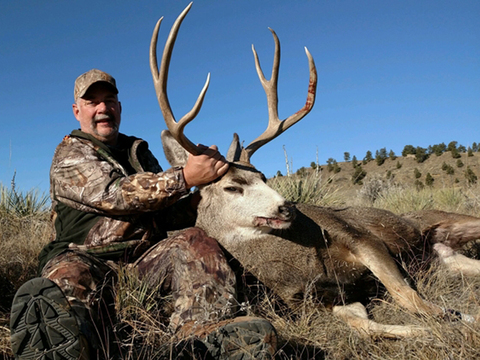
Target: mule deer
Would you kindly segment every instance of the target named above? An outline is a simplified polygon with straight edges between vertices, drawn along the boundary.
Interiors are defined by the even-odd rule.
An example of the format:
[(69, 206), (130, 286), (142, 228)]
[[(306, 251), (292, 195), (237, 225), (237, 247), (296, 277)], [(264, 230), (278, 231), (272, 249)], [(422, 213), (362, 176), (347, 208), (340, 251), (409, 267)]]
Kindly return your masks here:
[[(430, 244), (453, 270), (480, 273), (480, 261), (465, 259), (454, 251), (468, 241), (480, 238), (480, 219), (468, 216), (435, 211), (416, 212), (402, 217), (387, 211), (373, 208), (348, 208), (336, 209), (302, 204), (292, 205), (267, 185), (264, 175), (249, 163), (254, 152), (308, 114), (314, 105), (317, 76), (313, 58), (306, 49), (310, 71), (310, 79), (306, 104), (301, 110), (283, 121), (279, 121), (277, 107), (277, 83), (280, 53), (279, 40), (272, 29), (275, 45), (275, 52), (271, 80), (266, 80), (261, 69), (257, 54), (253, 47), (256, 69), (267, 96), (269, 119), (267, 130), (246, 147), (241, 146), (236, 134), (227, 155), (230, 165), (229, 171), (220, 180), (199, 188), (201, 197), (196, 225), (213, 237), (251, 273), (293, 308), (304, 298), (308, 287), (313, 286), (319, 300), (354, 327), (371, 335), (399, 337), (422, 333), (424, 329), (411, 326), (383, 325), (368, 319), (365, 307), (356, 301), (360, 290), (359, 284), (368, 280), (372, 274), (382, 283), (396, 302), (413, 313), (440, 316), (446, 315), (444, 308), (423, 300), (406, 282), (393, 257), (412, 257), (425, 251), (431, 251)], [(183, 128), (199, 113), (209, 82), (209, 77), (192, 110), (176, 123), (168, 101), (167, 90), (168, 68), (174, 44), (180, 25), (190, 8), (191, 3), (179, 16), (172, 27), (165, 46), (159, 72), (156, 56), (156, 46), (161, 18), (157, 24), (152, 37), (150, 51), (150, 64), (159, 103), (169, 131), (161, 132), (165, 153), (171, 165), (182, 165), (186, 159), (185, 150), (194, 155), (202, 152), (183, 133)], [(463, 319), (474, 321), (473, 317), (459, 314)]]

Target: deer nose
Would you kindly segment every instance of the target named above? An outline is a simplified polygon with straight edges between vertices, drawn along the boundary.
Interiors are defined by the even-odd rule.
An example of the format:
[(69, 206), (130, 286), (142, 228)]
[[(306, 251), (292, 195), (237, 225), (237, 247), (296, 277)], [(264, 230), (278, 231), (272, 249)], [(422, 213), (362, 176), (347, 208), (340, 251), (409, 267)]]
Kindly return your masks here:
[(285, 205), (279, 206), (278, 210), (280, 215), (286, 219), (290, 219), (293, 215), (294, 211), (294, 207), (293, 204), (289, 203), (288, 203), (283, 204)]

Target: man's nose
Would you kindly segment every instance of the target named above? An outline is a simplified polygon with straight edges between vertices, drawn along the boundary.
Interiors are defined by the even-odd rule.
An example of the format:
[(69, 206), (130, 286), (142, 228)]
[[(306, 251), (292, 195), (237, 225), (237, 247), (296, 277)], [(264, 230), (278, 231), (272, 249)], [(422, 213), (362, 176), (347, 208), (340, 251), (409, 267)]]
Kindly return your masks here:
[(105, 113), (107, 111), (107, 107), (105, 102), (103, 101), (101, 102), (99, 102), (96, 107), (97, 108), (97, 112), (101, 113)]

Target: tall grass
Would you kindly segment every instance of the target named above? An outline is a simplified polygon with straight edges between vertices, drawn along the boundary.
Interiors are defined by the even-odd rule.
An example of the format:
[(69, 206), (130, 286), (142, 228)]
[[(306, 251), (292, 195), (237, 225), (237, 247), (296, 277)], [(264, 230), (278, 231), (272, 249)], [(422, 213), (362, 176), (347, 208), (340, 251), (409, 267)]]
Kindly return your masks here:
[(20, 216), (26, 216), (37, 215), (46, 211), (49, 203), (49, 196), (43, 193), (40, 193), (37, 188), (26, 192), (16, 191), (14, 184), (9, 188), (0, 183), (0, 212), (4, 212)]
[(286, 200), (297, 203), (309, 203), (314, 205), (329, 206), (341, 205), (343, 202), (337, 188), (328, 185), (332, 179), (324, 180), (321, 173), (313, 172), (303, 176), (293, 175), (284, 177), (282, 176), (273, 178), (268, 180), (267, 184), (282, 195)]

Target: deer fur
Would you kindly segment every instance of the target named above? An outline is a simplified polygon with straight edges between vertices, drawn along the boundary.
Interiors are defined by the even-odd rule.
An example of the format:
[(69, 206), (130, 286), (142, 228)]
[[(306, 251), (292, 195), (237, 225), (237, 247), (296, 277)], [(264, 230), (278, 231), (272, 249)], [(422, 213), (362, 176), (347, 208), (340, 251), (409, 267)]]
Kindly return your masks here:
[[(247, 162), (232, 162), (228, 172), (216, 182), (200, 187), (201, 200), (198, 207), (197, 225), (218, 241), (249, 272), (280, 297), (286, 304), (295, 309), (313, 287), (316, 298), (355, 328), (374, 336), (399, 337), (417, 335), (426, 330), (418, 327), (378, 324), (368, 319), (365, 308), (357, 302), (358, 294), (372, 275), (382, 283), (398, 304), (413, 313), (443, 317), (446, 311), (440, 307), (426, 301), (407, 283), (395, 259), (407, 262), (435, 252), (452, 271), (480, 274), (480, 262), (456, 253), (457, 249), (469, 241), (480, 238), (480, 219), (471, 216), (435, 211), (422, 211), (399, 216), (385, 210), (366, 207), (333, 208), (300, 204), (293, 206), (266, 184), (264, 175)], [(171, 150), (178, 143), (164, 130), (162, 138), (166, 154), (179, 153)], [(173, 165), (182, 165), (182, 160), (170, 156), (166, 159)], [(474, 320), (465, 314), (464, 320)]]

